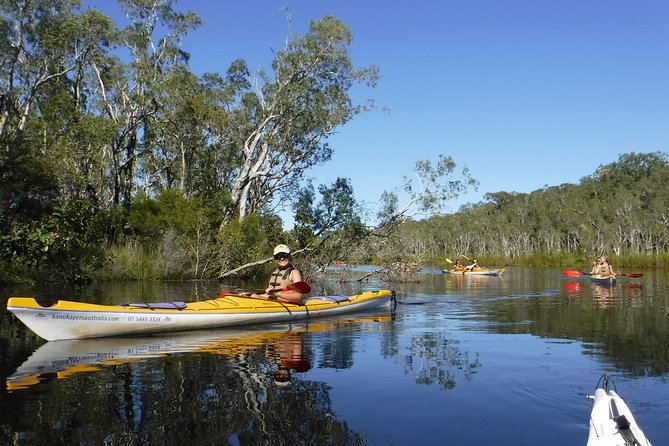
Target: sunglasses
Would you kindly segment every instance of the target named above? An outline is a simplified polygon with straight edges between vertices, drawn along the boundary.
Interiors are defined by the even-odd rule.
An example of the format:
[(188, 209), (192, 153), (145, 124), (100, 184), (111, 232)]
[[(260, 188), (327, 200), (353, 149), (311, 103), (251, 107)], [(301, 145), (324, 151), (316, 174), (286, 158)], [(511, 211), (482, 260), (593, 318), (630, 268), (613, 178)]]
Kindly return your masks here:
[(280, 260), (287, 259), (291, 256), (290, 255), (286, 253), (279, 253), (273, 256), (275, 260)]

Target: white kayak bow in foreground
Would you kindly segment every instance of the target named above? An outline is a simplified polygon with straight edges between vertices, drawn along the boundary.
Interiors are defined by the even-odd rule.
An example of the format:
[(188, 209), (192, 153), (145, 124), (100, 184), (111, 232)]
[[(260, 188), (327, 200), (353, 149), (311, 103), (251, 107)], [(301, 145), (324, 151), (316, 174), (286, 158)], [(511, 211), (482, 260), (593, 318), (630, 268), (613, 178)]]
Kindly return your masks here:
[(613, 382), (605, 374), (600, 380), (593, 395), (587, 397), (593, 401), (591, 411), (589, 433), (587, 446), (651, 446), (650, 442), (638, 425), (630, 409), (622, 398), (613, 390), (609, 389), (609, 384)]

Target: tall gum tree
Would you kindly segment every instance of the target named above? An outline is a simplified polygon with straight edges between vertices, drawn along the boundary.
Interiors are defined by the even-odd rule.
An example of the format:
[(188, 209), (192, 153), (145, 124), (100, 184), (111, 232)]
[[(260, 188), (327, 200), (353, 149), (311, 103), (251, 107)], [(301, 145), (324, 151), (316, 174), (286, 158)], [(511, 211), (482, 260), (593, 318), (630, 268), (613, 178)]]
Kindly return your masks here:
[(79, 96), (80, 76), (91, 57), (106, 50), (107, 43), (104, 38), (111, 24), (95, 11), (87, 11), (78, 15), (72, 12), (81, 3), (77, 0), (54, 0), (49, 2), (28, 0), (0, 0), (0, 138), (5, 142), (9, 135), (19, 135), (25, 128), (29, 115), (39, 112), (35, 108), (39, 93), (47, 84), (69, 76), (75, 96)]
[(189, 55), (181, 49), (181, 41), (188, 31), (200, 25), (201, 19), (191, 11), (181, 13), (174, 10), (174, 0), (118, 0), (130, 23), (118, 36), (120, 44), (129, 51), (131, 61), (126, 64), (115, 58), (109, 58), (103, 63), (93, 65), (97, 75), (101, 111), (117, 125), (117, 132), (111, 143), (111, 174), (114, 181), (112, 203), (129, 206), (138, 178), (143, 174), (139, 170), (142, 159), (155, 149), (155, 129), (158, 121), (165, 118), (161, 114), (165, 106), (161, 102), (164, 83), (188, 61)]
[(87, 102), (92, 95), (87, 85), (90, 62), (105, 55), (109, 48), (109, 37), (115, 29), (111, 20), (94, 10), (75, 13), (80, 4), (78, 0), (35, 1), (31, 0), (0, 0), (0, 218), (6, 226), (21, 220), (35, 221), (42, 220), (43, 216), (33, 212), (47, 212), (57, 194), (82, 196), (88, 179), (79, 182), (85, 186), (79, 188), (72, 183), (83, 177), (91, 159), (84, 151), (94, 138), (82, 137), (79, 145), (76, 140), (78, 133), (89, 135), (103, 133), (86, 125)]
[(308, 34), (290, 39), (272, 62), (273, 79), (266, 75), (259, 79), (255, 90), (244, 95), (240, 104), (247, 121), (243, 122), (242, 134), (246, 135), (240, 147), (239, 163), (226, 187), (231, 191), (231, 203), (227, 208), (221, 227), (235, 217), (241, 220), (247, 215), (258, 212), (276, 198), (282, 199), (295, 188), (308, 168), (331, 160), (332, 150), (326, 140), (337, 129), (358, 114), (373, 109), (373, 102), (355, 105), (349, 94), (354, 84), (363, 83), (373, 87), (378, 79), (378, 72), (375, 67), (355, 69), (349, 57), (349, 49), (352, 39), (349, 28), (333, 16), (326, 16), (317, 21), (312, 21)]

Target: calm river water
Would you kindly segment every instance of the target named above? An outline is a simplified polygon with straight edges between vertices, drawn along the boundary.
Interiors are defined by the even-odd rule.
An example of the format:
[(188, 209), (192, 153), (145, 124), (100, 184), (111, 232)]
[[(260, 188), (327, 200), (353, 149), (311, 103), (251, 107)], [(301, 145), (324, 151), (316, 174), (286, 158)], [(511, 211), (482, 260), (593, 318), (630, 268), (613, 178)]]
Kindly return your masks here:
[[(348, 294), (366, 289), (393, 288), (398, 295), (396, 308), (298, 324), (206, 331), (148, 337), (48, 342), (40, 340), (1, 307), (0, 314), (0, 373), (6, 384), (0, 394), (0, 444), (31, 445), (56, 444), (103, 445), (294, 445), (298, 444), (413, 445), (586, 445), (590, 404), (588, 399), (602, 374), (609, 374), (654, 446), (669, 443), (669, 276), (666, 271), (644, 271), (641, 279), (621, 278), (613, 288), (563, 276), (558, 269), (509, 268), (502, 277), (449, 277), (436, 268), (424, 270), (423, 281), (415, 284), (341, 283), (333, 278), (312, 284), (316, 293)], [(0, 289), (3, 304), (10, 295), (41, 295), (104, 303), (206, 299), (216, 295), (227, 287), (217, 283), (100, 284), (87, 290)], [(362, 276), (363, 268), (351, 275)]]

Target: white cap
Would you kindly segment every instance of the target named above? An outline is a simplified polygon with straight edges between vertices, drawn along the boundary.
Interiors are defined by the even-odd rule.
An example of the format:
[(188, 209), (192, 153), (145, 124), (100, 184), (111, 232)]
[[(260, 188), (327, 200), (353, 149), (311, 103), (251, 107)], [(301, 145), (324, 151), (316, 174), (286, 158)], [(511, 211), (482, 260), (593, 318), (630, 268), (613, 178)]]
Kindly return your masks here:
[(279, 244), (274, 248), (273, 255), (275, 255), (279, 253), (283, 253), (290, 254), (290, 249), (287, 245), (281, 244)]

